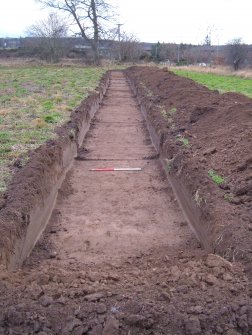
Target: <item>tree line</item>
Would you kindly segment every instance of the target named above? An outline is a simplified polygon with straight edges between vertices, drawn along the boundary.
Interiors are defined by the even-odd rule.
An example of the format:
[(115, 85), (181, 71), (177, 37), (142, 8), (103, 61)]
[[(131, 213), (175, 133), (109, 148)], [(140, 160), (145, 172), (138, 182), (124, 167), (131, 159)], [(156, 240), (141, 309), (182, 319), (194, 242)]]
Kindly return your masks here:
[[(99, 59), (106, 59), (115, 60), (119, 62), (154, 62), (161, 63), (165, 65), (182, 65), (199, 64), (203, 66), (212, 65), (230, 65), (236, 70), (245, 67), (252, 66), (252, 45), (246, 45), (241, 43), (235, 44), (236, 40), (230, 44), (221, 46), (211, 45), (198, 45), (165, 43), (141, 43), (133, 36), (122, 33), (121, 40), (101, 40), (98, 47)], [(94, 58), (93, 51), (89, 41), (85, 41), (79, 37), (35, 37), (15, 38), (0, 38), (0, 57), (33, 57), (42, 59), (53, 63), (57, 63), (63, 58), (77, 58), (89, 64), (94, 64)]]
[[(235, 39), (225, 46), (212, 46), (209, 36), (206, 37), (204, 45), (196, 46), (184, 44), (153, 43), (150, 49), (146, 48), (147, 43), (140, 43), (134, 35), (130, 35), (121, 31), (120, 26), (115, 24), (117, 16), (113, 7), (105, 0), (34, 0), (52, 10), (47, 19), (37, 22), (27, 29), (27, 35), (32, 38), (23, 41), (23, 46), (25, 50), (31, 54), (40, 56), (41, 58), (51, 62), (58, 62), (62, 57), (69, 56), (84, 56), (89, 58), (94, 64), (99, 65), (101, 57), (116, 59), (120, 61), (136, 61), (140, 60), (162, 62), (170, 62), (178, 64), (189, 64), (196, 63), (209, 64), (213, 63), (222, 64), (230, 64), (236, 70), (246, 65), (252, 65), (252, 52), (251, 47), (242, 43), (241, 39)], [(73, 36), (82, 38), (82, 42), (77, 45), (72, 45), (73, 39), (67, 38), (70, 31)], [(62, 16), (58, 16), (61, 12)]]

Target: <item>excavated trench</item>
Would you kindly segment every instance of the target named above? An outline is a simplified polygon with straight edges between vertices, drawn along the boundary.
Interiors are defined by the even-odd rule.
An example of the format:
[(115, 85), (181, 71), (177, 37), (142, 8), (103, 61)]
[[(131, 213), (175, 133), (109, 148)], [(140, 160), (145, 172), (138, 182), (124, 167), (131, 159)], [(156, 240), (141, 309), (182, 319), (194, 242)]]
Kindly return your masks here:
[[(99, 98), (102, 104), (98, 111), (97, 102), (93, 104), (87, 118), (83, 120), (77, 142), (77, 154), (75, 144), (71, 142), (62, 152), (63, 169), (57, 166), (51, 170), (56, 172), (59, 176), (52, 175), (51, 192), (32, 209), (27, 229), (15, 243), (14, 253), (9, 257), (9, 269), (19, 268), (31, 252), (34, 245), (47, 225), (48, 219), (53, 212), (51, 221), (55, 220), (55, 212), (62, 231), (49, 239), (60, 256), (62, 261), (68, 261), (74, 257), (79, 263), (94, 259), (96, 263), (106, 259), (121, 259), (125, 256), (143, 252), (155, 246), (170, 245), (179, 245), (187, 235), (178, 223), (186, 220), (194, 234), (206, 250), (210, 250), (211, 234), (207, 232), (200, 218), (200, 213), (182, 183), (176, 179), (168, 176), (169, 184), (164, 175), (165, 170), (164, 161), (159, 155), (159, 139), (152, 127), (145, 110), (133, 95), (132, 90), (123, 73), (114, 70), (111, 75), (109, 88), (105, 97)], [(64, 200), (60, 199), (56, 204), (58, 189), (65, 177), (74, 156), (76, 160), (67, 181), (73, 190)], [(140, 168), (140, 171), (100, 172), (89, 170), (103, 167)], [(85, 140), (84, 139), (91, 121), (91, 128)], [(178, 209), (177, 200), (183, 213)]]
[[(240, 265), (230, 263), (217, 255), (209, 254), (201, 248), (197, 239), (185, 221), (184, 216), (166, 176), (160, 159), (150, 137), (151, 129), (122, 72), (116, 71), (111, 73), (108, 90), (94, 117), (87, 113), (80, 129), (79, 144), (91, 121), (91, 126), (77, 153), (73, 140), (62, 152), (70, 153), (69, 157), (75, 156), (74, 162), (63, 165), (64, 169), (50, 163), (61, 178), (68, 171), (61, 187), (54, 207), (54, 199), (50, 204), (52, 213), (49, 223), (39, 239), (42, 230), (26, 245), (27, 235), (21, 239), (22, 250), (30, 250), (37, 238), (38, 242), (20, 269), (10, 273), (1, 269), (0, 276), (0, 334), (79, 335), (177, 335), (224, 334), (229, 335), (252, 334), (252, 308), (248, 281)], [(90, 170), (108, 167), (141, 168), (141, 171), (121, 171), (99, 172)], [(20, 266), (25, 256), (25, 252), (12, 256), (12, 267)], [(49, 197), (43, 204), (50, 203)], [(33, 231), (31, 220), (29, 230)], [(174, 191), (178, 186), (173, 184)], [(98, 103), (92, 113), (96, 111)]]
[[(57, 233), (50, 236), (50, 241), (53, 251), (59, 256), (57, 261), (65, 265), (74, 262), (81, 264), (100, 263), (108, 262), (119, 263), (131, 256), (138, 255), (156, 247), (167, 246), (177, 246), (186, 242), (191, 233), (187, 227), (181, 227), (180, 223), (184, 221), (183, 216), (173, 196), (172, 191), (165, 178), (158, 156), (147, 132), (145, 120), (122, 72), (112, 72), (110, 85), (101, 107), (97, 113), (87, 137), (78, 151), (78, 155), (66, 182), (69, 194), (58, 199), (51, 220), (51, 224), (57, 223), (60, 228)], [(129, 168), (141, 168), (141, 171), (123, 171), (105, 172), (89, 171), (92, 169), (108, 167)]]

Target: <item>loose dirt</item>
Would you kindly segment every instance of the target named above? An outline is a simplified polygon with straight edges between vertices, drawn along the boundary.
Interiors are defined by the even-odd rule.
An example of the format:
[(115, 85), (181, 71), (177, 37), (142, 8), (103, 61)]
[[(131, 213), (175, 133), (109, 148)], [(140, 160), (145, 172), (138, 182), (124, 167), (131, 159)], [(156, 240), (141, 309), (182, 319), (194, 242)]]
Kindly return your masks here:
[[(219, 256), (206, 253), (187, 226), (163, 171), (146, 129), (146, 125), (123, 73), (112, 72), (110, 86), (102, 105), (95, 118), (87, 137), (79, 151), (78, 156), (61, 189), (50, 223), (23, 268), (11, 274), (1, 270), (0, 334), (86, 334), (90, 335), (183, 334), (252, 334), (252, 324), (251, 287), (241, 265), (237, 263), (232, 264)], [(94, 172), (89, 169), (102, 167), (142, 167), (140, 172)]]
[[(201, 224), (207, 231), (212, 244), (212, 249), (229, 260), (241, 260), (245, 266), (252, 279), (251, 255), (252, 231), (252, 160), (251, 154), (252, 140), (252, 100), (240, 94), (232, 93), (221, 94), (217, 91), (213, 91), (188, 79), (177, 76), (166, 68), (162, 69), (147, 67), (134, 67), (127, 70), (127, 74), (136, 88), (139, 101), (145, 106), (150, 122), (159, 136), (160, 142), (160, 150), (162, 157), (167, 158), (170, 177), (178, 178), (187, 189), (190, 197), (203, 216)], [(224, 179), (219, 184), (212, 179), (208, 173), (213, 172)]]

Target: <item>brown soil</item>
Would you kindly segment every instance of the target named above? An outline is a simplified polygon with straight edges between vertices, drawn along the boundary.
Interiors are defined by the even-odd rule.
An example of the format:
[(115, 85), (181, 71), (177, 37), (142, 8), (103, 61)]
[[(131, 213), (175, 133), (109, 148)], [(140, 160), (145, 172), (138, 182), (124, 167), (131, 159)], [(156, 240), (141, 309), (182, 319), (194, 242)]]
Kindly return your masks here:
[[(241, 265), (237, 263), (231, 263), (219, 256), (207, 253), (202, 249), (185, 222), (150, 140), (143, 117), (122, 72), (113, 72), (110, 87), (77, 158), (62, 187), (49, 225), (23, 268), (13, 273), (1, 270), (0, 293), (0, 334), (41, 334), (135, 335), (202, 334), (252, 334), (252, 320), (251, 287)], [(107, 167), (142, 167), (142, 172), (91, 172), (90, 168)]]
[[(179, 77), (165, 69), (161, 70), (154, 68), (135, 68), (128, 69), (127, 73), (136, 87), (139, 99), (146, 108), (149, 118), (160, 138), (160, 150), (163, 156), (168, 159), (170, 166), (170, 174), (179, 177), (190, 191), (191, 196), (195, 201), (202, 211), (205, 223), (211, 227), (212, 242), (212, 249), (230, 260), (236, 259), (243, 260), (248, 272), (252, 274), (251, 260), (252, 228), (252, 121), (252, 100), (242, 95), (232, 93), (220, 94), (216, 91), (211, 91), (189, 79)], [(212, 169), (226, 181), (218, 186), (209, 177), (208, 172)], [(181, 138), (188, 138), (189, 146), (183, 145)]]

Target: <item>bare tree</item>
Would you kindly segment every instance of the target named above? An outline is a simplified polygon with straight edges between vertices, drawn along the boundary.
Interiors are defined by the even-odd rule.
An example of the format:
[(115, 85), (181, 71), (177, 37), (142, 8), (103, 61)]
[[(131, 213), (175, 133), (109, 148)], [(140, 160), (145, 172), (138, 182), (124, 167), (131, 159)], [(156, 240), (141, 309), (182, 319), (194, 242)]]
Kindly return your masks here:
[(115, 17), (112, 6), (104, 0), (35, 0), (47, 7), (59, 10), (64, 12), (70, 16), (73, 20), (73, 22), (78, 28), (78, 33), (76, 33), (85, 39), (85, 40), (90, 42), (94, 55), (94, 59), (95, 63), (99, 63), (99, 41), (106, 33), (107, 29), (106, 24), (110, 21)]
[(129, 35), (124, 32), (120, 34), (120, 40), (117, 44), (119, 48), (120, 60), (123, 61), (134, 61), (139, 60), (140, 57), (143, 52), (143, 47), (142, 45), (133, 34)]
[(244, 63), (245, 62), (248, 50), (248, 46), (245, 44), (243, 44), (241, 38), (236, 38), (229, 42), (227, 46), (227, 62), (232, 65), (235, 71), (239, 69)]
[(209, 34), (207, 34), (204, 39), (203, 45), (210, 46), (211, 46), (211, 35)]
[(27, 32), (29, 36), (35, 37), (34, 41), (35, 41), (39, 50), (40, 56), (45, 59), (52, 62), (58, 62), (63, 53), (63, 46), (62, 37), (65, 37), (67, 34), (67, 26), (63, 19), (58, 16), (54, 13), (50, 13), (47, 19), (38, 22), (28, 28)]

